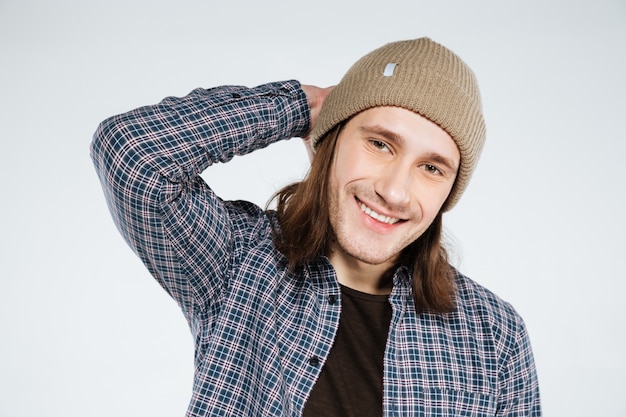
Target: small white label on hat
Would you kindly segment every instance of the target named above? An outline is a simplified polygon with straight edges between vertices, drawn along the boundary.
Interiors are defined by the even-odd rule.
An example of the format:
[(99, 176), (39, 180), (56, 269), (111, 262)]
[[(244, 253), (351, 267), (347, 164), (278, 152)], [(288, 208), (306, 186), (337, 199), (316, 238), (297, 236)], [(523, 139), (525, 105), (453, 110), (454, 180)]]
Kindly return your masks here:
[(384, 71), (383, 75), (386, 77), (388, 77), (393, 76), (397, 63), (388, 63), (385, 68)]

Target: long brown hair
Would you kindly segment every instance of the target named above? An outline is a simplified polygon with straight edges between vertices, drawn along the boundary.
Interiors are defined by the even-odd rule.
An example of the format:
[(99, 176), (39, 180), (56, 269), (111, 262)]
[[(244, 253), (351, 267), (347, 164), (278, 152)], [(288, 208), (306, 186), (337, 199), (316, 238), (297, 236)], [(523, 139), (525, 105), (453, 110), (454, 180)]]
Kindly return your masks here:
[[(276, 193), (273, 199), (277, 204), (276, 209), (280, 230), (274, 230), (274, 242), (277, 248), (288, 259), (288, 266), (293, 272), (302, 265), (326, 254), (329, 242), (334, 237), (329, 219), (328, 190), (330, 173), (334, 158), (337, 138), (342, 128), (338, 125), (318, 145), (308, 173), (303, 181), (288, 185)], [(442, 244), (442, 213), (440, 212), (426, 231), (415, 241), (404, 249), (399, 261), (413, 269), (413, 294), (417, 312), (421, 313), (426, 311), (442, 313), (454, 310), (454, 286), (452, 270), (448, 262), (447, 252)]]

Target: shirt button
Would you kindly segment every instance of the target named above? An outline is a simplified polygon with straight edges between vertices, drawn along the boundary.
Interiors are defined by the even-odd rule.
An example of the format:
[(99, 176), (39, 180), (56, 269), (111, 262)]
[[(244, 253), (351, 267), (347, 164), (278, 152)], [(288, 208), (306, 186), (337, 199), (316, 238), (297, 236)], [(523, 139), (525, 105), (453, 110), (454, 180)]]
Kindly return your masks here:
[(337, 296), (335, 295), (329, 295), (327, 299), (329, 304), (332, 305), (334, 305), (337, 301)]
[(316, 356), (312, 356), (308, 361), (311, 366), (318, 366), (320, 362), (319, 358)]
[(238, 93), (232, 93), (232, 97), (235, 99), (237, 99), (241, 98), (241, 95)]

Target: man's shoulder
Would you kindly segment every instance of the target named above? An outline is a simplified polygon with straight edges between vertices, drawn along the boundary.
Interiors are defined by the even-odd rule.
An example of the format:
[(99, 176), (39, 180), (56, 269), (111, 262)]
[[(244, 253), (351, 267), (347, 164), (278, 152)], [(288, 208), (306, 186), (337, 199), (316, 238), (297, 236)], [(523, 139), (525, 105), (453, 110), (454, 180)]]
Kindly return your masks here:
[(227, 212), (230, 223), (230, 229), (232, 234), (233, 254), (235, 258), (240, 260), (254, 252), (256, 255), (269, 256), (275, 256), (279, 255), (274, 242), (275, 235), (280, 235), (281, 230), (275, 210), (271, 209), (265, 209), (252, 202), (241, 200), (229, 200), (224, 202), (224, 207)]
[(228, 214), (233, 230), (236, 234), (251, 238), (255, 240), (263, 236), (274, 228), (276, 221), (276, 216), (274, 210), (267, 210), (250, 201), (240, 200), (225, 200), (223, 206)]
[(456, 308), (459, 313), (479, 321), (508, 326), (515, 327), (523, 326), (523, 321), (521, 317), (512, 305), (490, 290), (467, 276), (455, 270), (456, 304)]

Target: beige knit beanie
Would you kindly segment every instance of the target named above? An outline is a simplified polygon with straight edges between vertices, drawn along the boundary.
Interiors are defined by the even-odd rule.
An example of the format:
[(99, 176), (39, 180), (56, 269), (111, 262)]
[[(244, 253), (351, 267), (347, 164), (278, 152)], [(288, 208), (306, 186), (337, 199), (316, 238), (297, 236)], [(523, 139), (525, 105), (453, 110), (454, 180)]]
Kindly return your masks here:
[(443, 46), (427, 38), (390, 43), (366, 55), (355, 63), (326, 98), (317, 121), (310, 135), (314, 148), (334, 126), (369, 108), (379, 106), (399, 106), (416, 112), (437, 124), (447, 132), (457, 144), (461, 155), (460, 168), (453, 188), (443, 207), (444, 211), (450, 210), (457, 202), (467, 186), (484, 144), (486, 133), (477, 81), (471, 69), (455, 54)]

